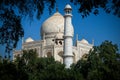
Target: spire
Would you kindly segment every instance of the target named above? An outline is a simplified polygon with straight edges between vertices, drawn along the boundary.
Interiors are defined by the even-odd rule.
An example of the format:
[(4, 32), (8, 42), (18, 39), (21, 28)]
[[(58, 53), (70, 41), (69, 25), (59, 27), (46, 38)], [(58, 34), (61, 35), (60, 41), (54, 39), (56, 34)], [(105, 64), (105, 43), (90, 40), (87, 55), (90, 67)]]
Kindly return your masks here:
[(43, 33), (43, 40), (45, 40), (45, 33)]
[(56, 3), (56, 12), (58, 12), (58, 5)]
[(24, 37), (22, 37), (22, 49), (23, 49)]
[(76, 34), (76, 41), (78, 41), (78, 34)]
[(24, 37), (22, 37), (22, 45), (24, 42)]
[(92, 39), (92, 45), (94, 45), (94, 39)]

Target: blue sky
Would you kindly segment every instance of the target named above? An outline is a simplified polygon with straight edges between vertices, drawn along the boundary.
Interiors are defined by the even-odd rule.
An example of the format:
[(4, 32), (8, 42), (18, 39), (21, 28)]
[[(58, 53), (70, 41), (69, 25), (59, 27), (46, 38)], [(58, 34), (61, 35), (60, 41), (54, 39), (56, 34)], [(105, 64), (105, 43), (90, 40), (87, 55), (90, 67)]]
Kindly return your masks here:
[[(79, 40), (82, 40), (80, 39), (84, 38), (90, 42), (88, 43), (92, 43), (93, 38), (94, 40), (94, 42), (96, 46), (101, 44), (103, 41), (107, 40), (111, 41), (116, 44), (118, 44), (119, 47), (120, 45), (120, 18), (117, 17), (111, 14), (106, 14), (101, 8), (100, 10), (100, 14), (96, 16), (92, 14), (89, 14), (91, 15), (87, 17), (83, 19), (84, 18), (82, 18), (80, 13), (78, 13), (78, 6), (75, 6), (68, 1), (70, 0), (57, 0), (58, 9), (61, 14), (64, 15), (64, 8), (67, 3), (69, 3), (71, 6), (73, 10), (72, 15), (73, 15), (72, 19), (72, 23), (74, 27), (74, 40), (75, 42), (76, 34), (80, 35), (79, 36)], [(40, 29), (43, 22), (48, 18), (53, 15), (56, 11), (56, 9), (53, 10), (51, 14), (49, 14), (48, 9), (45, 9), (43, 14), (40, 19), (41, 20), (36, 20), (36, 18), (34, 18), (34, 20), (30, 23), (29, 17), (28, 19), (27, 17), (23, 19), (22, 23), (24, 30), (25, 34), (24, 35), (24, 39), (28, 39), (26, 38), (31, 37), (35, 40), (39, 40), (41, 39), (40, 34)], [(20, 40), (18, 44), (17, 50), (21, 49), (21, 44), (22, 40)], [(0, 47), (0, 53), (3, 53), (3, 48), (0, 44), (1, 49)]]

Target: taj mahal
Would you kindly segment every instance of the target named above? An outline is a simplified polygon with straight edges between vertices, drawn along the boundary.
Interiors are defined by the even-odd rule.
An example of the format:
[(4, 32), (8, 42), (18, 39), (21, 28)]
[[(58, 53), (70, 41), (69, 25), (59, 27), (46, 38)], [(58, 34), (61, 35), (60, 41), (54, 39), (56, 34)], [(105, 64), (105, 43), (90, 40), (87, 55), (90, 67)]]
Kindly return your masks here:
[(29, 37), (22, 43), (22, 49), (20, 50), (14, 50), (13, 58), (15, 59), (15, 57), (22, 54), (22, 50), (36, 49), (37, 53), (38, 53), (38, 57), (49, 57), (53, 56), (55, 60), (65, 64), (65, 67), (68, 68), (69, 68), (72, 63), (76, 63), (79, 60), (86, 54), (88, 54), (90, 49), (92, 49), (92, 48), (94, 44), (91, 43), (91, 44), (86, 40), (84, 39), (80, 40), (76, 39), (75, 45), (73, 45), (74, 26), (72, 24), (72, 7), (68, 4), (67, 4), (64, 9), (64, 16), (60, 14), (58, 10), (50, 17), (46, 20), (43, 23), (40, 28), (40, 32), (41, 40), (36, 41)]

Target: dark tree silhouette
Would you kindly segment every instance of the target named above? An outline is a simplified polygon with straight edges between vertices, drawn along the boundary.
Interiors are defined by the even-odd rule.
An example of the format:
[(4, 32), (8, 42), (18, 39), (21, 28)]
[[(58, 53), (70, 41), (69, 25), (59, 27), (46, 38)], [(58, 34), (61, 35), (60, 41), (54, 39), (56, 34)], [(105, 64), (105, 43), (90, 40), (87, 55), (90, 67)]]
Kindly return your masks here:
[(88, 16), (88, 14), (89, 16), (91, 12), (92, 13), (96, 15), (99, 14), (99, 8), (101, 8), (107, 13), (112, 13), (117, 16), (120, 17), (120, 0), (69, 0), (73, 3), (75, 4), (73, 5), (79, 5), (79, 9), (78, 10), (81, 14), (83, 18)]
[(48, 79), (53, 80), (120, 80), (120, 75), (119, 77), (120, 71), (120, 54), (118, 54), (118, 50), (117, 46), (108, 41), (105, 41), (99, 46), (94, 47), (94, 49), (90, 51), (91, 52), (87, 55), (87, 59), (82, 59), (77, 62), (77, 63), (72, 65), (70, 69), (66, 69), (64, 64), (62, 64), (59, 62), (54, 60), (54, 58), (52, 57), (46, 58), (48, 57), (38, 57), (37, 55), (37, 51), (32, 49), (30, 50), (24, 50), (22, 54), (19, 57), (18, 55), (14, 61), (10, 61), (9, 59), (4, 59), (0, 57), (0, 80), (50, 80)]
[(86, 79), (84, 80), (109, 80), (107, 79), (112, 80), (119, 80), (120, 78), (119, 73), (120, 75), (120, 53), (119, 55), (117, 45), (113, 44), (111, 43), (113, 42), (106, 41), (104, 42), (99, 46), (96, 46), (92, 49), (88, 55), (88, 56), (87, 60), (85, 60), (83, 59), (78, 61), (77, 64), (75, 64), (73, 68), (75, 69), (73, 70), (79, 71), (82, 75), (83, 73), (83, 77)]
[[(82, 80), (82, 75), (76, 71), (75, 71), (71, 69), (66, 69), (64, 64), (59, 63), (61, 62), (55, 61), (55, 60), (52, 56), (50, 57), (39, 57), (37, 56), (37, 52), (34, 50), (30, 50), (26, 51), (23, 51), (23, 55), (22, 53), (21, 57), (17, 56), (15, 61), (14, 62), (19, 70), (19, 71), (24, 72), (29, 75), (27, 76), (27, 74), (26, 76), (26, 80), (27, 80), (27, 77), (28, 77), (28, 79), (29, 80), (50, 80), (48, 79), (53, 80)], [(21, 74), (19, 76), (23, 77), (25, 76)]]

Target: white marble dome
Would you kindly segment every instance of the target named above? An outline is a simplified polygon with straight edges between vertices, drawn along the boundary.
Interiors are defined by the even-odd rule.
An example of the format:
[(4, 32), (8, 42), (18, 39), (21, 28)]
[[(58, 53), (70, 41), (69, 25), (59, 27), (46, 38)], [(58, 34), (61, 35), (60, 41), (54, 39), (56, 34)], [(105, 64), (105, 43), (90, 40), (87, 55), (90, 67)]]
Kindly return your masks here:
[(24, 41), (26, 42), (30, 42), (35, 41), (30, 37), (29, 37)]
[(81, 42), (82, 43), (89, 44), (87, 40), (86, 39), (82, 39)]
[(51, 34), (51, 33), (55, 34), (59, 32), (64, 33), (64, 18), (58, 11), (55, 13), (42, 24), (41, 30), (41, 34), (43, 37), (43, 34), (48, 35), (46, 34)]

